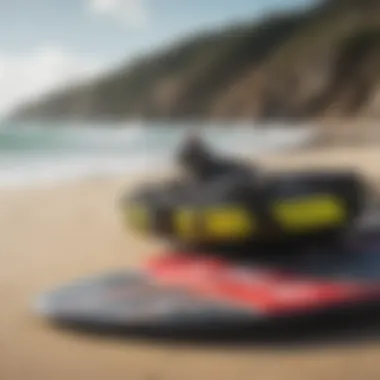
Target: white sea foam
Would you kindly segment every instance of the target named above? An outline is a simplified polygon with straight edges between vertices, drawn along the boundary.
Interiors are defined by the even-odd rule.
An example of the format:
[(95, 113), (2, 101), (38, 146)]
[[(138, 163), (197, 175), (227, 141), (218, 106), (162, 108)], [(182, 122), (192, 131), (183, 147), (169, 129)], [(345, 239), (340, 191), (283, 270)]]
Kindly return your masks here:
[[(87, 126), (72, 125), (63, 127), (64, 125), (42, 126), (36, 125), (9, 126), (0, 130), (0, 186), (5, 187), (52, 183), (59, 181), (87, 177), (112, 176), (116, 174), (147, 171), (169, 164), (185, 130), (184, 126), (165, 128), (152, 125), (144, 127), (138, 124), (117, 127)], [(215, 125), (204, 131), (205, 138), (222, 151), (230, 153), (242, 153), (259, 154), (280, 149), (286, 149), (305, 144), (315, 136), (311, 128), (291, 128), (280, 126), (271, 129), (239, 128), (221, 128)]]

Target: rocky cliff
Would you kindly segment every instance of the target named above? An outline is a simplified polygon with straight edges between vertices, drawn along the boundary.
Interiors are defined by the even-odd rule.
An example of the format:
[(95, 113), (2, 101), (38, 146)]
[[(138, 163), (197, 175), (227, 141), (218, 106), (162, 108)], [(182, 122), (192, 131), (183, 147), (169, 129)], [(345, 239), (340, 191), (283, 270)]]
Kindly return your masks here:
[(236, 25), (224, 30), (201, 35), (179, 43), (159, 53), (142, 58), (90, 83), (83, 84), (48, 96), (32, 104), (25, 104), (12, 115), (17, 118), (60, 118), (88, 119), (102, 118), (118, 120), (139, 117), (150, 119), (224, 119), (228, 118), (283, 119), (342, 117), (380, 117), (380, 0), (326, 0), (317, 4), (314, 8), (296, 13), (273, 16), (259, 22)]

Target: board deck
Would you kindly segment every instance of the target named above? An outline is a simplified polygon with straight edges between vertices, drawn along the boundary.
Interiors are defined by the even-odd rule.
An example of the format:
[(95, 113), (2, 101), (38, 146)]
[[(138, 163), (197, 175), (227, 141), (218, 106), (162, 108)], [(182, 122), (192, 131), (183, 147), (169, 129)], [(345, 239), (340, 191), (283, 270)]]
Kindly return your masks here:
[(345, 244), (338, 246), (303, 247), (293, 252), (254, 252), (249, 260), (240, 261), (223, 259), (218, 256), (207, 256), (177, 252), (169, 252), (147, 263), (141, 272), (120, 271), (79, 280), (39, 296), (34, 307), (39, 316), (55, 321), (102, 328), (129, 329), (143, 329), (202, 330), (247, 325), (254, 326), (266, 321), (274, 321), (289, 318), (295, 319), (313, 315), (318, 316), (341, 310), (350, 310), (380, 306), (380, 231), (361, 234), (348, 240)]

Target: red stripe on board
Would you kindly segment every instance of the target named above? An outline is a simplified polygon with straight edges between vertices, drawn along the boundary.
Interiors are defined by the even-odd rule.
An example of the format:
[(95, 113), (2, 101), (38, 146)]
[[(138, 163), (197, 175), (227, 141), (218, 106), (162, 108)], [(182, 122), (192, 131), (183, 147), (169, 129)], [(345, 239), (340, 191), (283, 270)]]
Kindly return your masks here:
[(356, 284), (319, 281), (305, 278), (297, 278), (263, 268), (247, 268), (229, 265), (221, 260), (180, 255), (162, 258), (152, 261), (148, 266), (148, 270), (159, 283), (170, 286), (181, 287), (192, 292), (215, 299), (219, 299), (266, 313), (280, 313), (292, 310), (314, 309), (327, 306), (334, 303), (358, 299), (374, 289)]

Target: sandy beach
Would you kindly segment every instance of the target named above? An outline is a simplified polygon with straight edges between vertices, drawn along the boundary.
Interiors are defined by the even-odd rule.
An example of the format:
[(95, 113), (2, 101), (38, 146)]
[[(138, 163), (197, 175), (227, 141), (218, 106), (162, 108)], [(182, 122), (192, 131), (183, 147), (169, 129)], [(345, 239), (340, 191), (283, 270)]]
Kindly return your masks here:
[[(53, 187), (0, 191), (0, 198), (0, 297), (3, 306), (0, 316), (0, 380), (40, 380), (44, 379), (65, 380), (105, 379), (120, 380), (192, 380), (197, 379), (244, 380), (253, 379), (278, 380), (321, 379), (326, 380), (353, 379), (376, 380), (380, 378), (380, 344), (375, 342), (341, 347), (281, 348), (271, 348), (245, 347), (240, 349), (227, 347), (205, 348), (146, 342), (101, 340), (51, 329), (33, 315), (30, 310), (31, 303), (36, 294), (62, 283), (84, 276), (117, 268), (137, 267), (145, 258), (159, 250), (157, 242), (141, 240), (124, 229), (117, 213), (116, 200), (124, 189), (132, 186), (144, 178), (136, 176), (132, 179), (94, 179), (62, 184)], [(358, 147), (320, 148), (304, 152), (263, 157), (259, 161), (270, 169), (298, 167), (355, 167), (375, 182), (380, 181), (380, 150), (377, 146), (368, 148)]]

